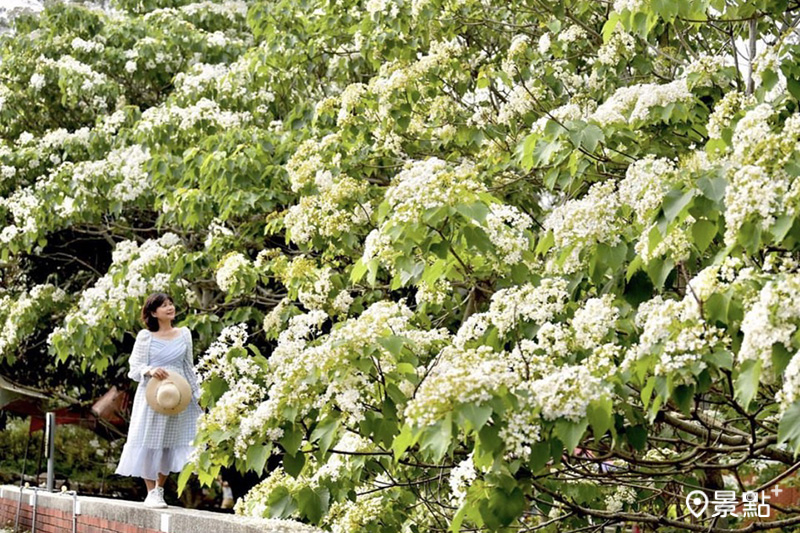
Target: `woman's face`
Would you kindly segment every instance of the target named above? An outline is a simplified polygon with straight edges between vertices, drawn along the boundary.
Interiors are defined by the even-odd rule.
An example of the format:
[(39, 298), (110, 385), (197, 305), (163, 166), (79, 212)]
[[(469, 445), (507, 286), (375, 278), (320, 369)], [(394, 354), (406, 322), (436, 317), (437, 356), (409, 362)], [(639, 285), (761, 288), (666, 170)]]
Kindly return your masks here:
[(162, 303), (155, 311), (151, 312), (152, 316), (160, 320), (174, 320), (175, 314), (175, 307), (172, 301), (168, 300), (164, 300)]

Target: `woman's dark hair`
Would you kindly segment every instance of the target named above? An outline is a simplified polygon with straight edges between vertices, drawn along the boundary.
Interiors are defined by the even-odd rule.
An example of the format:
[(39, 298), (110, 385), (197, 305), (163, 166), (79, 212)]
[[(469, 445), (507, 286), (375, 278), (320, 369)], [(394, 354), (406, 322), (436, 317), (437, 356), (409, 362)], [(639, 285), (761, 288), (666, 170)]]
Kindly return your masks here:
[(141, 312), (141, 319), (149, 331), (159, 331), (159, 323), (157, 318), (153, 317), (151, 313), (154, 312), (167, 300), (174, 304), (172, 297), (165, 293), (161, 292), (157, 292), (150, 295), (145, 302)]

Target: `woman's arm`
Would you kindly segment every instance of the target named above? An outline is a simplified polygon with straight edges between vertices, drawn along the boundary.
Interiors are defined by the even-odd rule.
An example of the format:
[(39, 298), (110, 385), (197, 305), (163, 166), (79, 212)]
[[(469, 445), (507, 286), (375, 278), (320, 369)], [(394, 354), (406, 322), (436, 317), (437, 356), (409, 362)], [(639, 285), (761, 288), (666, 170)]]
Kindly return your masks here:
[(147, 334), (147, 330), (140, 330), (135, 341), (129, 361), (130, 368), (128, 375), (133, 381), (141, 382), (143, 379), (151, 369), (147, 364), (147, 356), (145, 344), (145, 338)]
[(192, 395), (195, 400), (199, 400), (200, 392), (196, 373), (194, 367), (193, 346), (191, 332), (188, 327), (184, 326), (184, 334), (187, 340), (187, 348), (185, 358), (185, 364), (187, 375), (189, 378), (190, 386), (192, 391)]

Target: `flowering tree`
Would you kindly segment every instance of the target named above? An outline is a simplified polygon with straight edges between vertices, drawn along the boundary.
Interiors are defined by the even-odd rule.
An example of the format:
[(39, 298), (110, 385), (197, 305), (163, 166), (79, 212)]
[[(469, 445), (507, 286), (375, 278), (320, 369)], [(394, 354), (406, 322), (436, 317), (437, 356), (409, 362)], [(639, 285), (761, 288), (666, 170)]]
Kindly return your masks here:
[[(0, 356), (8, 360), (25, 351), (30, 337), (44, 330), (52, 355), (99, 374), (124, 365), (120, 344), (136, 327), (136, 310), (149, 290), (169, 289), (207, 350), (197, 359), (205, 407), (193, 462), (179, 478), (184, 484), (193, 470), (208, 484), (224, 466), (263, 473), (270, 454), (282, 460), (236, 507), (241, 514), (297, 519), (335, 531), (588, 531), (631, 522), (658, 531), (757, 531), (800, 524), (796, 508), (776, 508), (753, 524), (729, 513), (690, 513), (685, 498), (689, 491), (768, 490), (796, 470), (800, 438), (800, 222), (800, 119), (797, 2), (690, 0), (543, 3), (484, 0), (202, 2), (118, 0), (116, 12), (54, 3), (39, 16), (20, 18), (2, 45), (0, 108), (4, 283)], [(65, 251), (79, 239), (96, 239), (106, 252), (90, 263)], [(72, 261), (44, 281), (35, 260)]]

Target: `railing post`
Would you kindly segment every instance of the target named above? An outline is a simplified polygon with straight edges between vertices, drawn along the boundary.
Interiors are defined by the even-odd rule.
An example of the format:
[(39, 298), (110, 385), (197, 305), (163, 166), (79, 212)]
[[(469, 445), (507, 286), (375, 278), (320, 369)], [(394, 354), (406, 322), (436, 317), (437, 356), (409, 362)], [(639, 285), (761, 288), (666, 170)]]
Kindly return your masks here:
[(46, 487), (48, 491), (52, 492), (54, 489), (54, 462), (55, 446), (54, 448), (56, 425), (56, 418), (54, 412), (48, 412), (46, 415), (46, 424), (45, 428), (46, 442), (46, 448), (45, 453), (48, 460), (47, 465), (47, 482)]

